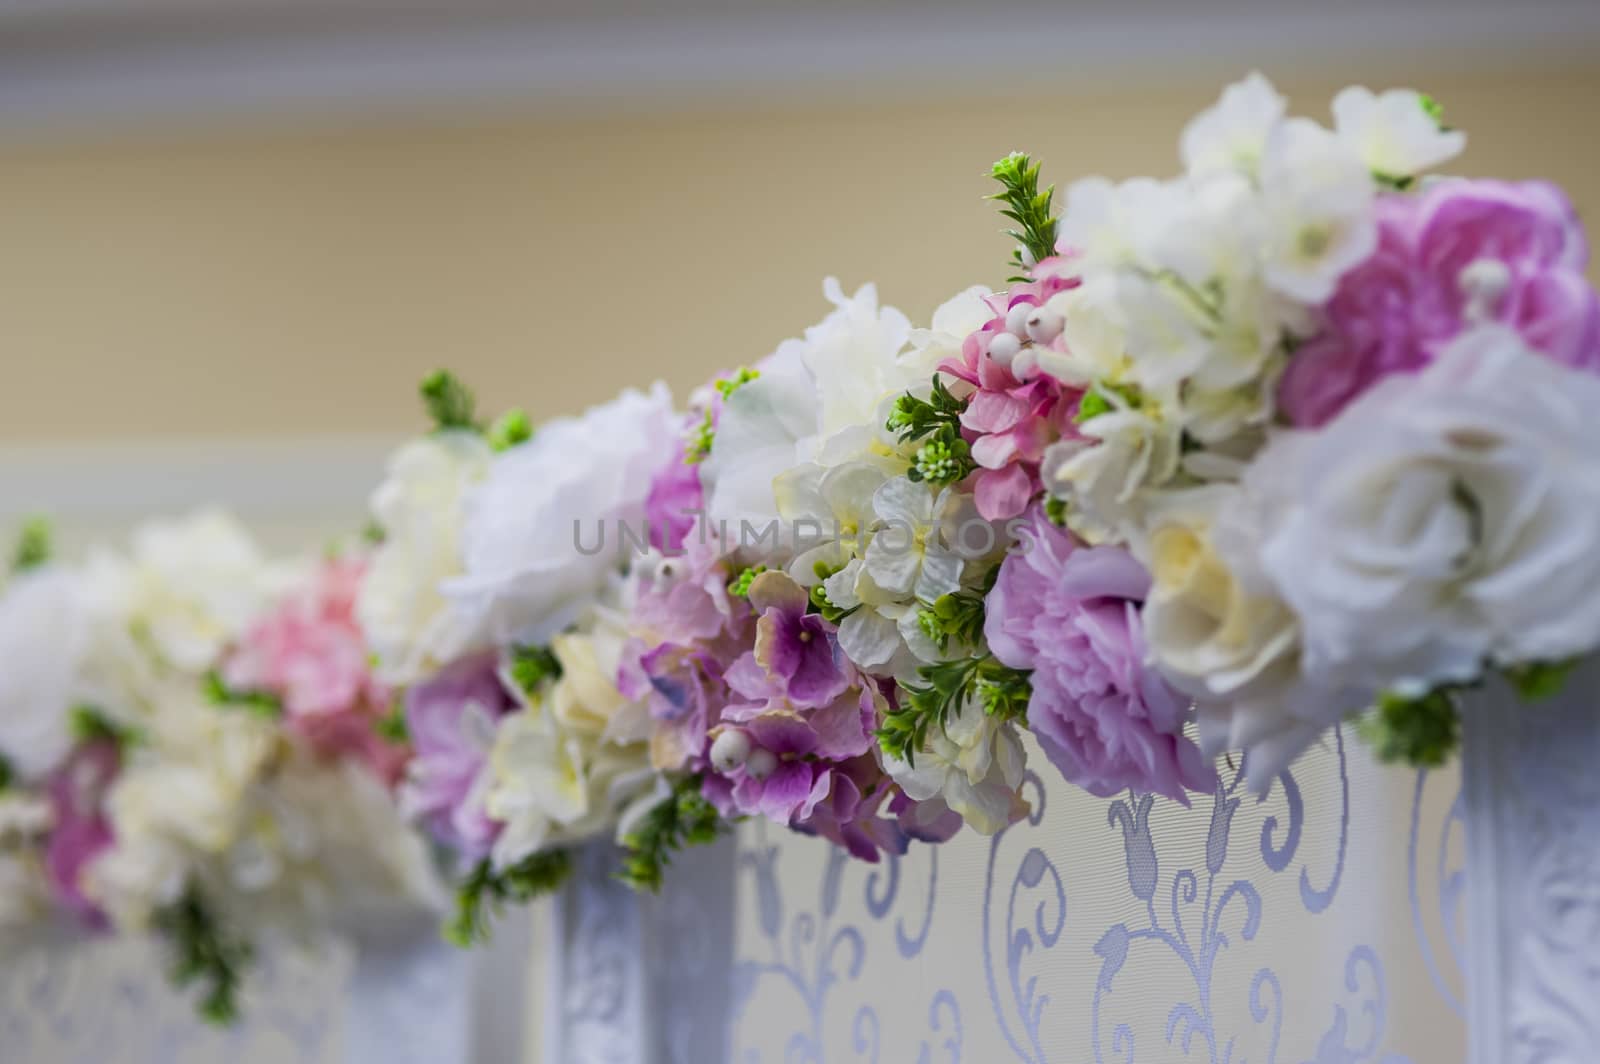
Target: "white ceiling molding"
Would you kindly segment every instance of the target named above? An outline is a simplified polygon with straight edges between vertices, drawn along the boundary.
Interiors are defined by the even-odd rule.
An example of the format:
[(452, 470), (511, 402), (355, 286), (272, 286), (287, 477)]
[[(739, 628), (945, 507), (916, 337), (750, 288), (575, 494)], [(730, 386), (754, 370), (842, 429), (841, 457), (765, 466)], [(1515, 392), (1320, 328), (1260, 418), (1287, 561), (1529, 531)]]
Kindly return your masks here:
[(508, 105), (566, 114), (625, 108), (827, 99), (893, 99), (935, 91), (1008, 92), (1019, 77), (1099, 80), (1140, 72), (1348, 64), (1352, 58), (1408, 61), (1442, 53), (1479, 53), (1489, 62), (1534, 52), (1582, 55), (1600, 44), (1600, 4), (1592, 0), (1087, 0), (1044, 5), (774, 0), (740, 4), (707, 0), (513, 2), (509, 0), (424, 0), (400, 6), (359, 0), (237, 0), (225, 8), (192, 0), (0, 0), (0, 133), (137, 123), (229, 123), (252, 117), (316, 118)]

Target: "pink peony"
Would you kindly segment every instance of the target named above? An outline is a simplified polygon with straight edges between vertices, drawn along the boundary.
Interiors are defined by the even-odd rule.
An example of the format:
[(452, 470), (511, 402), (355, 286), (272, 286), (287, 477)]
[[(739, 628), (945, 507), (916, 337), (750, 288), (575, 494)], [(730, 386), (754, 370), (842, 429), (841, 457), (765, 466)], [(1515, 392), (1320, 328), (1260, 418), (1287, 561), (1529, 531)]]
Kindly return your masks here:
[[(1039, 464), (1047, 445), (1073, 432), (1072, 418), (1079, 395), (1049, 377), (1025, 368), (1027, 357), (1015, 355), (998, 361), (990, 349), (998, 342), (1013, 347), (1034, 342), (1015, 318), (1014, 308), (1040, 306), (1056, 293), (1076, 286), (1078, 280), (1065, 274), (1065, 260), (1051, 258), (1036, 266), (1033, 279), (985, 299), (996, 316), (964, 340), (960, 358), (945, 360), (938, 369), (964, 383), (969, 403), (960, 420), (978, 468), (971, 485), (977, 508), (984, 518), (995, 522), (1020, 515), (1040, 489)], [(1041, 341), (1058, 346), (1061, 342), (1058, 335)]]
[(1187, 804), (1186, 790), (1209, 791), (1215, 779), (1213, 768), (1182, 732), (1189, 704), (1147, 665), (1138, 608), (1149, 589), (1149, 575), (1127, 552), (1117, 547), (1083, 547), (1067, 532), (1050, 523), (1036, 507), (1019, 532), (1019, 551), (1008, 556), (986, 601), (985, 635), (995, 657), (1011, 668), (1033, 670), (1027, 722), (1047, 756), (1067, 780), (1102, 798), (1126, 789), (1158, 793)]
[(1511, 183), (1465, 179), (1439, 182), (1418, 195), (1389, 194), (1378, 200), (1379, 245), (1371, 257), (1344, 277), (1325, 311), (1325, 329), (1296, 350), (1280, 386), (1279, 403), (1293, 424), (1313, 427), (1326, 423), (1350, 401), (1387, 374), (1415, 372), (1433, 361), (1445, 345), (1468, 325), (1491, 319), (1515, 329), (1534, 348), (1565, 365), (1600, 372), (1600, 300), (1584, 276), (1588, 255), (1584, 234), (1567, 199), (1556, 187), (1540, 182)]
[(367, 764), (388, 783), (397, 782), (407, 756), (403, 747), (380, 738), (373, 727), (389, 708), (392, 694), (373, 675), (363, 635), (355, 615), (355, 606), (366, 567), (364, 558), (334, 558), (320, 565), (309, 585), (286, 597), (254, 624), (221, 667), (225, 682), (234, 689), (269, 692), (281, 698), (287, 728), (319, 753), (331, 757), (350, 757)]

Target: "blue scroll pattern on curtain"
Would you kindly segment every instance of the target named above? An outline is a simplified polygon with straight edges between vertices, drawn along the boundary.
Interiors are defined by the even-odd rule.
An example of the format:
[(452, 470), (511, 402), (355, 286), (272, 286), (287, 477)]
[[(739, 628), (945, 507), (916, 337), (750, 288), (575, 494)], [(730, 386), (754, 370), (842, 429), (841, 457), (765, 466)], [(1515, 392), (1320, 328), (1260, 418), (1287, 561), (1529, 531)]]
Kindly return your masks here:
[[(741, 857), (742, 897), (755, 910), (754, 931), (741, 942), (733, 1058), (742, 1063), (824, 1064), (829, 1061), (991, 1062), (1133, 1064), (1173, 1060), (1228, 1064), (1432, 1064), (1395, 1051), (1389, 1039), (1391, 1000), (1384, 960), (1388, 945), (1362, 926), (1348, 926), (1331, 994), (1287, 986), (1264, 941), (1270, 906), (1297, 897), (1302, 919), (1321, 920), (1346, 886), (1352, 783), (1344, 735), (1334, 735), (1335, 779), (1323, 779), (1314, 828), (1296, 770), (1286, 771), (1259, 800), (1244, 790), (1241, 771), (1224, 767), (1215, 795), (1184, 808), (1164, 799), (1132, 793), (1102, 803), (1104, 830), (1121, 842), (1121, 862), (1096, 865), (1091, 887), (1125, 916), (1099, 928), (1079, 926), (1069, 916), (1076, 853), (1063, 852), (1060, 820), (1051, 818), (1045, 783), (1031, 772), (1025, 784), (1031, 815), (986, 843), (981, 911), (955, 898), (960, 919), (934, 922), (942, 851), (923, 846), (874, 868), (828, 853), (811, 905), (808, 883), (779, 873), (786, 846), (816, 845), (758, 831)], [(1457, 1014), (1462, 884), (1458, 797), (1440, 824), (1421, 815), (1430, 779), (1418, 773), (1408, 809), (1394, 809), (1382, 828), (1406, 832), (1406, 880), (1389, 885), (1390, 905), (1409, 906), (1412, 935), (1404, 947), (1422, 955), (1435, 993)], [(966, 936), (960, 947), (983, 977), (944, 969), (924, 956), (931, 936)], [(1087, 1001), (1066, 1000), (1049, 977), (1065, 963), (1094, 969)], [(782, 996), (798, 1005), (752, 1015), (749, 1001), (757, 993)], [(906, 1021), (905, 994), (925, 997), (916, 1029)], [(897, 1023), (880, 1022), (881, 1005), (897, 995)], [(874, 957), (867, 977), (869, 950), (891, 945), (899, 957)], [(775, 1020), (788, 1021), (780, 1050), (772, 1039)], [(1288, 1022), (1299, 1034), (1296, 1049), (1285, 1048)], [(1266, 891), (1269, 881), (1288, 876), (1287, 890)], [(1170, 1004), (1152, 1007), (1152, 981)], [(840, 905), (856, 889), (864, 890), (860, 905)], [(1219, 1008), (1224, 993), (1239, 1005)]]

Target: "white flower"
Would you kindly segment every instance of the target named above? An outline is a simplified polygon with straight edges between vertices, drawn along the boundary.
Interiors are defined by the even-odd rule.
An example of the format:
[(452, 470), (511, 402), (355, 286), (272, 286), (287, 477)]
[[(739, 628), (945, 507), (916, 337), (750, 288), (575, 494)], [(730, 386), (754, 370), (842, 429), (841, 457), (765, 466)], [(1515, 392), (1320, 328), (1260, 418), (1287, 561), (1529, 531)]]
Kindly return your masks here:
[(364, 766), (349, 761), (331, 762), (296, 751), (251, 790), (241, 816), (241, 832), (219, 859), (208, 861), (202, 873), (223, 892), (219, 901), (253, 924), (318, 932), (335, 920), (345, 929), (361, 930), (361, 923), (407, 907), (438, 908), (445, 899), (427, 846), (416, 830), (406, 825), (382, 781)]
[(1420, 94), (1412, 90), (1394, 89), (1376, 95), (1365, 87), (1353, 86), (1343, 90), (1334, 98), (1332, 109), (1338, 134), (1357, 154), (1372, 172), (1393, 179), (1412, 177), (1447, 161), (1464, 150), (1466, 139), (1465, 133), (1442, 129)]
[(908, 683), (920, 682), (916, 671), (923, 665), (938, 662), (944, 658), (938, 647), (919, 626), (918, 615), (921, 605), (913, 596), (880, 588), (866, 571), (861, 558), (854, 558), (842, 569), (823, 582), (824, 591), (830, 603), (838, 609), (850, 611), (838, 624), (839, 646), (854, 665), (873, 675), (890, 676)]
[(486, 632), (493, 643), (541, 643), (573, 621), (592, 602), (621, 562), (628, 559), (629, 533), (642, 551), (644, 505), (654, 473), (671, 453), (679, 426), (665, 385), (657, 384), (648, 394), (630, 390), (576, 418), (559, 419), (542, 426), (530, 441), (496, 456), (483, 482), (467, 493), (462, 534), (463, 574), (443, 582), (443, 591), (474, 631)]
[[(875, 287), (869, 283), (847, 298), (835, 279), (828, 278), (823, 293), (837, 308), (800, 338), (786, 341), (757, 367), (761, 376), (734, 391), (721, 410), (710, 454), (700, 468), (707, 487), (707, 515), (713, 526), (725, 526), (736, 543), (743, 523), (757, 536), (780, 518), (773, 484), (781, 474), (806, 461), (828, 467), (863, 458), (888, 458), (895, 450), (883, 431), (886, 400), (928, 379), (927, 360), (950, 340), (942, 331), (962, 326), (971, 310), (968, 291), (955, 299), (934, 336), (920, 335), (926, 349), (904, 351), (912, 334), (908, 320), (897, 309), (879, 306)], [(789, 545), (788, 529), (783, 529), (780, 542)]]
[(1181, 426), (1166, 416), (1163, 403), (1149, 398), (1136, 406), (1115, 390), (1102, 391), (1111, 409), (1085, 420), (1080, 427), (1083, 438), (1061, 440), (1047, 448), (1040, 471), (1047, 491), (1066, 500), (1068, 526), (1091, 542), (1125, 541), (1140, 522), (1145, 492), (1161, 487), (1177, 473), (1181, 451)]
[[(977, 285), (966, 289), (942, 303), (933, 313), (929, 329), (913, 328), (910, 334), (910, 348), (900, 357), (899, 362), (909, 380), (905, 388), (926, 384), (942, 360), (960, 358), (965, 338), (983, 327), (995, 314), (985, 298), (993, 293), (987, 286)], [(891, 385), (891, 391), (898, 395), (898, 385)]]
[(1252, 171), (1261, 157), (1266, 140), (1285, 115), (1286, 101), (1261, 73), (1253, 72), (1244, 79), (1225, 88), (1217, 104), (1194, 118), (1184, 130), (1181, 140), (1181, 155), (1188, 172), (1198, 175), (1224, 170)]
[(284, 573), (269, 566), (245, 529), (232, 517), (219, 511), (205, 511), (175, 522), (152, 522), (136, 529), (128, 558), (104, 552), (91, 557), (84, 579), (94, 613), (103, 620), (137, 634), (164, 664), (193, 675), (207, 670), (281, 589)]
[(1510, 331), (1486, 325), (1457, 339), (1421, 374), (1391, 376), (1379, 382), (1321, 430), (1282, 434), (1269, 444), (1245, 478), (1245, 489), (1264, 499), (1282, 500), (1260, 546), (1262, 565), (1301, 620), (1307, 671), (1344, 677), (1371, 687), (1415, 691), (1477, 677), (1483, 664), (1560, 661), (1600, 647), (1600, 465), (1595, 462), (1595, 423), (1600, 414), (1600, 379), (1539, 356)]
[(1025, 752), (1015, 728), (986, 713), (974, 700), (965, 700), (942, 728), (931, 728), (924, 748), (916, 752), (913, 765), (891, 755), (885, 755), (885, 769), (911, 800), (921, 802), (939, 797), (973, 829), (984, 835), (994, 835), (1027, 811), (1019, 792), (1025, 766)]
[(149, 836), (159, 836), (205, 852), (220, 852), (230, 845), (240, 828), (239, 813), (248, 791), (267, 768), (279, 745), (278, 729), (273, 722), (248, 713), (222, 711), (205, 700), (198, 690), (187, 690), (175, 681), (157, 702), (153, 715), (144, 722), (143, 741), (133, 747), (107, 796), (106, 805), (119, 844)]
[(0, 730), (0, 756), (25, 780), (37, 780), (61, 762), (72, 744), (70, 710), (78, 679), (78, 671), (89, 642), (90, 624), (77, 575), (61, 567), (47, 566), (17, 574), (0, 594)]
[(1267, 284), (1281, 294), (1311, 305), (1327, 301), (1342, 274), (1367, 258), (1377, 245), (1377, 229), (1372, 207), (1375, 190), (1368, 168), (1345, 141), (1313, 122), (1294, 118), (1277, 125), (1265, 146), (1260, 173), (1265, 240), (1264, 276)]
[(646, 706), (623, 697), (615, 682), (625, 637), (619, 618), (602, 617), (589, 631), (562, 634), (552, 639), (551, 648), (563, 667), (560, 679), (528, 707), (502, 721), (490, 760), (491, 781), (485, 803), (490, 816), (505, 823), (492, 852), (496, 866), (507, 867), (552, 844), (573, 842), (611, 831), (624, 834), (635, 817), (662, 797), (661, 780), (651, 766), (648, 741), (652, 729)]
[(385, 538), (374, 553), (361, 586), (356, 612), (367, 642), (377, 659), (379, 673), (390, 683), (406, 684), (469, 650), (478, 638), (467, 620), (455, 613), (440, 591), (441, 582), (461, 572), (460, 534), (463, 496), (487, 471), (492, 451), (478, 432), (442, 431), (404, 444), (391, 459), (386, 479), (373, 496), (371, 510)]
[(1260, 516), (1237, 485), (1214, 485), (1156, 496), (1146, 517), (1147, 531), (1133, 543), (1136, 554), (1152, 574), (1152, 587), (1141, 614), (1150, 657), (1173, 685), (1196, 700), (1200, 745), (1209, 756), (1232, 749), (1247, 750), (1246, 769), (1251, 786), (1260, 793), (1308, 745), (1342, 717), (1365, 706), (1369, 693), (1306, 677), (1300, 667), (1299, 625), (1258, 568)]
[(701, 465), (701, 478), (705, 486), (707, 518), (712, 528), (726, 529), (730, 541), (739, 544), (741, 526), (748, 523), (754, 536), (781, 521), (774, 491), (774, 479), (802, 461), (800, 441), (815, 436), (817, 421), (817, 401), (812, 382), (803, 362), (804, 341), (788, 340), (758, 366), (759, 376), (733, 391), (721, 409), (710, 452)]
[[(948, 486), (938, 490), (925, 482), (914, 483), (903, 476), (884, 482), (873, 495), (873, 507), (880, 526), (865, 549), (863, 570), (879, 588), (930, 602), (959, 589), (966, 558), (961, 534), (978, 518), (969, 498)], [(993, 550), (992, 537), (982, 537), (972, 543), (973, 548), (982, 551)]]
[(791, 468), (777, 477), (773, 484), (779, 512), (793, 536), (795, 549), (800, 551), (788, 567), (794, 579), (806, 587), (816, 583), (815, 566), (820, 561), (835, 570), (864, 549), (877, 516), (873, 496), (890, 477), (878, 464), (858, 459), (829, 468), (809, 462)]
[[(914, 376), (899, 358), (911, 334), (910, 322), (894, 307), (879, 307), (875, 285), (863, 284), (854, 295), (846, 298), (836, 278), (827, 278), (824, 283), (824, 296), (838, 308), (820, 323), (806, 330), (802, 361), (813, 382), (818, 399), (817, 439), (812, 445), (814, 455), (842, 433), (854, 441), (864, 429), (872, 430), (882, 396), (900, 391), (915, 381)], [(827, 449), (834, 452), (842, 450), (836, 443)]]

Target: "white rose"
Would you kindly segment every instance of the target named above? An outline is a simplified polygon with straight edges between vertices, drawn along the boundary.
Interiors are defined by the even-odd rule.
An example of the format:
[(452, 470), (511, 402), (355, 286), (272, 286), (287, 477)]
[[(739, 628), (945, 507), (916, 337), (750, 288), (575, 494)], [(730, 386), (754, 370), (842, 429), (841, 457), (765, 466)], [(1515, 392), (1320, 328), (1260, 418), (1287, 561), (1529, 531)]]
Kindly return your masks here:
[(1464, 132), (1443, 130), (1418, 92), (1397, 88), (1376, 95), (1364, 87), (1352, 86), (1341, 91), (1331, 104), (1338, 135), (1348, 143), (1372, 172), (1390, 178), (1408, 178), (1448, 161), (1463, 150), (1466, 140)]
[(379, 673), (390, 683), (404, 684), (472, 649), (476, 636), (469, 623), (453, 611), (438, 586), (461, 571), (460, 533), (464, 492), (484, 477), (493, 452), (478, 432), (443, 431), (406, 443), (391, 457), (387, 477), (374, 494), (370, 508), (384, 535), (363, 579), (356, 611), (368, 645), (377, 657)]
[(70, 712), (80, 665), (89, 641), (89, 619), (76, 574), (54, 565), (18, 573), (0, 594), (0, 700), (0, 754), (24, 780), (38, 780), (62, 761), (72, 744)]
[(1307, 677), (1301, 669), (1299, 631), (1295, 616), (1278, 597), (1259, 569), (1259, 511), (1236, 485), (1213, 485), (1153, 497), (1144, 534), (1133, 542), (1135, 553), (1151, 572), (1152, 587), (1141, 614), (1150, 657), (1170, 682), (1196, 701), (1200, 746), (1209, 755), (1240, 749), (1248, 751), (1245, 767), (1251, 787), (1259, 793), (1299, 754), (1335, 722), (1366, 705), (1371, 694)]
[(443, 592), (474, 630), (486, 632), (493, 643), (541, 643), (573, 621), (593, 601), (627, 555), (631, 535), (634, 549), (644, 550), (644, 505), (654, 473), (671, 456), (680, 426), (665, 386), (658, 383), (649, 394), (631, 390), (577, 418), (560, 419), (541, 426), (530, 441), (496, 456), (483, 482), (467, 493), (462, 538), (463, 573), (443, 583)]
[(1483, 664), (1564, 660), (1600, 645), (1600, 465), (1595, 461), (1600, 377), (1566, 368), (1529, 350), (1513, 332), (1487, 325), (1457, 339), (1423, 373), (1386, 377), (1317, 432), (1284, 433), (1270, 443), (1246, 477), (1246, 489), (1263, 498), (1285, 500), (1261, 544), (1261, 563), (1301, 622), (1307, 669), (1381, 688), (1420, 689), (1477, 676)]

